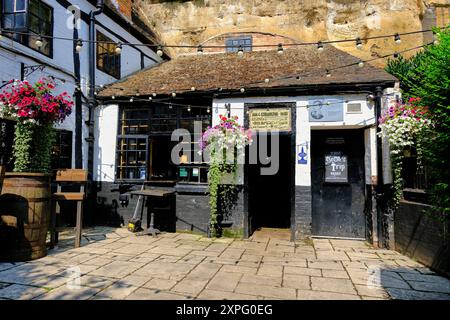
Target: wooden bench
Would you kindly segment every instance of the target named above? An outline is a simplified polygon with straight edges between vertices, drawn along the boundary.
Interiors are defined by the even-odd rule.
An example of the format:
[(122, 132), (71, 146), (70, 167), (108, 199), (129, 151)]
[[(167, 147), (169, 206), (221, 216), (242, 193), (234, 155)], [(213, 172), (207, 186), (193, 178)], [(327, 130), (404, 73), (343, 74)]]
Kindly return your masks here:
[[(59, 230), (57, 225), (57, 221), (61, 211), (60, 206), (60, 201), (76, 201), (77, 203), (75, 237), (75, 247), (80, 247), (81, 242), (83, 211), (83, 204), (85, 197), (85, 185), (87, 181), (87, 171), (82, 169), (65, 169), (61, 170), (56, 170), (55, 181), (57, 185), (57, 191), (52, 196), (52, 207), (51, 226), (50, 230), (51, 234), (50, 241), (50, 248), (53, 248), (58, 241), (58, 236)], [(79, 186), (79, 192), (62, 192), (62, 186), (70, 186)]]

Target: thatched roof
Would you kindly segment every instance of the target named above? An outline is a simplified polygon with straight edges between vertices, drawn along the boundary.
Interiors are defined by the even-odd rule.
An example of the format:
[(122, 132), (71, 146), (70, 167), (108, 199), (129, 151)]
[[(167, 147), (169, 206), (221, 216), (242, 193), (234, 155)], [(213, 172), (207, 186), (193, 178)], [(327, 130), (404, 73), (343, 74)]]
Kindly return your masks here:
[[(330, 45), (326, 45), (324, 51), (320, 52), (313, 46), (304, 46), (286, 49), (283, 54), (278, 54), (276, 50), (247, 52), (241, 58), (235, 53), (227, 53), (181, 56), (129, 76), (105, 88), (99, 93), (98, 97), (117, 96), (143, 95), (180, 93), (189, 92), (193, 86), (196, 91), (217, 91), (221, 87), (223, 92), (238, 90), (242, 87), (246, 89), (257, 88), (280, 88), (293, 86), (298, 87), (316, 85), (344, 84), (349, 85), (387, 83), (393, 83), (396, 79), (382, 69), (372, 66), (367, 63), (361, 68), (356, 65), (332, 71), (330, 77), (326, 77), (326, 70), (358, 62), (358, 58), (337, 49)], [(297, 74), (301, 75), (300, 79), (292, 78), (280, 80), (280, 78)], [(264, 79), (271, 79), (267, 84)]]

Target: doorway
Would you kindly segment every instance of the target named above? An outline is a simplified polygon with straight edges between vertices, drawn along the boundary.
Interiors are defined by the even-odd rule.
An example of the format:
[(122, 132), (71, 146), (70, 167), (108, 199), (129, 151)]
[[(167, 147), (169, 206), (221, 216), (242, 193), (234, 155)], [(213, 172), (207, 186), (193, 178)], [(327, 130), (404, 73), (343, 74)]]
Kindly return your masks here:
[(351, 129), (343, 130), (317, 130), (311, 132), (311, 154), (312, 160), (311, 164), (312, 196), (312, 232), (313, 236), (352, 238), (365, 239), (365, 220), (364, 207), (365, 203), (364, 146), (364, 133), (362, 129), (355, 130)]
[[(290, 228), (291, 224), (292, 200), (293, 185), (294, 181), (293, 154), (293, 148), (292, 134), (272, 133), (267, 135), (267, 155), (273, 159), (272, 152), (273, 149), (271, 135), (276, 135), (274, 142), (278, 141), (279, 145), (279, 162), (278, 169), (275, 174), (266, 175), (261, 173), (261, 169), (270, 167), (270, 164), (263, 164), (259, 156), (255, 164), (247, 164), (246, 176), (247, 178), (248, 216), (248, 225), (249, 237), (256, 230), (263, 228)], [(252, 150), (259, 152), (260, 144)]]

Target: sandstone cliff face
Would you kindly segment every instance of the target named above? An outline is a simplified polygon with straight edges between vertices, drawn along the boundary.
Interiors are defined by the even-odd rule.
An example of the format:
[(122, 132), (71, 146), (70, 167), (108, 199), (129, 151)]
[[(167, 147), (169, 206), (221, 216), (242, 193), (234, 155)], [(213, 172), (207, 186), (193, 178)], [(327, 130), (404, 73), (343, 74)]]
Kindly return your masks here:
[[(432, 13), (426, 9), (430, 6), (450, 6), (450, 0), (423, 1), (419, 0), (286, 0), (212, 0), (177, 1), (135, 0), (135, 10), (161, 38), (165, 44), (191, 44), (196, 45), (212, 37), (229, 32), (265, 32), (282, 35), (301, 41), (335, 40), (359, 37), (367, 37), (398, 32), (416, 31), (429, 26), (424, 26), (424, 17)], [(364, 44), (363, 50), (357, 50), (354, 43), (338, 44), (336, 47), (361, 58), (366, 59), (422, 45), (424, 41), (422, 33), (403, 37), (401, 45), (396, 45), (392, 39), (371, 40)], [(185, 48), (169, 51), (173, 56), (187, 52)], [(378, 60), (376, 64), (381, 65), (386, 61)]]

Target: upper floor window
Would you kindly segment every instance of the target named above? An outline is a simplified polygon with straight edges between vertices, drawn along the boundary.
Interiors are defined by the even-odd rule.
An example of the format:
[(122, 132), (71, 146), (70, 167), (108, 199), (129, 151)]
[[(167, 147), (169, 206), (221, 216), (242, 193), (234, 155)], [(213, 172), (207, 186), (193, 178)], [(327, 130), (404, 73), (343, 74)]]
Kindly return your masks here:
[[(52, 56), (52, 39), (50, 38), (53, 34), (53, 10), (51, 7), (39, 0), (2, 0), (2, 6), (1, 25), (3, 29), (18, 32), (9, 34), (5, 31), (5, 35), (9, 36), (15, 40), (27, 46), (48, 56)], [(36, 41), (39, 37), (41, 35), (42, 44), (40, 47), (36, 45)]]
[(103, 34), (97, 31), (97, 52), (97, 68), (102, 71), (118, 79), (120, 78), (120, 61), (121, 57), (120, 53), (116, 53), (116, 46), (112, 40)]
[(226, 51), (229, 52), (236, 52), (238, 51), (240, 46), (242, 47), (244, 51), (248, 51), (246, 52), (252, 51), (252, 37), (250, 36), (240, 36), (242, 37), (237, 37), (227, 38), (225, 41)]

